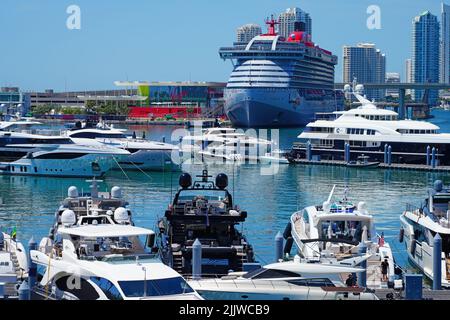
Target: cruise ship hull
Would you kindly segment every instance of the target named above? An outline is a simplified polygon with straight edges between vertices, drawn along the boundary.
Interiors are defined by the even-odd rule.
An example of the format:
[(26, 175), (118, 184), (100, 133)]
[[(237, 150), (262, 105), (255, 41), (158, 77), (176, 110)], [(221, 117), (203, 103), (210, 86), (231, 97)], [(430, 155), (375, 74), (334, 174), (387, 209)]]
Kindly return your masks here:
[(301, 97), (296, 89), (280, 88), (253, 88), (249, 89), (226, 89), (225, 96), (225, 112), (234, 127), (249, 128), (264, 128), (299, 127), (304, 126), (315, 119), (315, 114), (323, 112), (332, 112), (337, 110), (336, 100), (328, 96), (318, 97), (316, 96), (314, 100)]

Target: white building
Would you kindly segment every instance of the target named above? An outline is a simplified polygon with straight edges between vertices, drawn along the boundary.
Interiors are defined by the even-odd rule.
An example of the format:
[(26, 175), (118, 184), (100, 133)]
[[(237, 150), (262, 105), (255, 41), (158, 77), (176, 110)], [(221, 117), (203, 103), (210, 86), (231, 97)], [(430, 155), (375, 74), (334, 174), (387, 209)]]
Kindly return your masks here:
[(239, 27), (236, 32), (236, 41), (239, 42), (246, 43), (250, 42), (250, 40), (257, 36), (262, 34), (262, 30), (260, 26), (256, 24), (246, 24), (246, 25)]
[[(411, 83), (413, 82), (412, 75), (412, 59), (406, 59), (405, 62), (405, 77), (406, 83)], [(404, 94), (411, 95), (411, 89), (406, 89)]]
[(278, 26), (278, 34), (286, 38), (288, 38), (291, 33), (295, 31), (305, 31), (312, 36), (312, 21), (310, 15), (304, 11), (299, 8), (288, 8), (285, 12), (280, 14), (278, 20), (279, 25)]
[[(400, 83), (400, 73), (388, 72), (386, 74), (386, 83)], [(398, 89), (386, 89), (386, 96), (397, 97), (399, 97), (399, 93)]]

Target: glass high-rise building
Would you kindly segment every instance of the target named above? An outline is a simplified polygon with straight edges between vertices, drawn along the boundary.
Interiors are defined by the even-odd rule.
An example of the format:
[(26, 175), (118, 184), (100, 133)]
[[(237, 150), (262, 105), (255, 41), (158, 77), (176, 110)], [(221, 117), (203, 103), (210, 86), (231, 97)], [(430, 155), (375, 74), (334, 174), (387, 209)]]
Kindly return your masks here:
[(278, 18), (278, 34), (286, 38), (288, 38), (290, 34), (296, 31), (304, 31), (308, 33), (308, 34), (312, 36), (312, 21), (310, 15), (304, 11), (299, 8), (288, 8), (285, 12), (281, 13)]
[[(343, 81), (348, 84), (352, 83), (353, 79), (356, 78), (357, 82), (361, 84), (368, 83), (384, 83), (386, 74), (386, 58), (384, 54), (372, 44), (368, 43), (360, 43), (355, 46), (343, 46)], [(381, 89), (365, 89), (365, 95), (370, 99), (380, 100), (385, 98), (385, 90)]]
[(242, 43), (247, 43), (255, 37), (261, 34), (262, 30), (260, 26), (256, 24), (246, 24), (246, 25), (239, 27), (236, 32), (236, 41)]
[(441, 43), (440, 66), (440, 83), (450, 83), (450, 6), (443, 3), (441, 5)]
[[(426, 11), (413, 19), (412, 42), (412, 79), (414, 83), (435, 83), (439, 82), (439, 56), (440, 46), (439, 33), (440, 27), (437, 17), (428, 11)], [(438, 90), (429, 90), (428, 101), (429, 105), (436, 105), (438, 98)], [(419, 89), (415, 90), (412, 90), (412, 98), (417, 101), (421, 101), (423, 97), (424, 91), (423, 89)]]

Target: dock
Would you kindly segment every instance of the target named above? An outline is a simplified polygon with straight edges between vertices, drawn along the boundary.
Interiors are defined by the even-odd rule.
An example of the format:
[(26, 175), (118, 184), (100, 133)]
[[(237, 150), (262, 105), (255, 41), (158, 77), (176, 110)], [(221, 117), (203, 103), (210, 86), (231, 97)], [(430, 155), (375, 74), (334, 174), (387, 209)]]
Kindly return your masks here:
[[(422, 300), (450, 300), (450, 290), (433, 290), (424, 288), (422, 292)], [(405, 291), (397, 291), (393, 289), (384, 288), (380, 289), (375, 289), (375, 295), (381, 300), (392, 300), (387, 298), (387, 294), (388, 295), (392, 294), (393, 300), (400, 300), (405, 299)]]
[[(450, 172), (450, 166), (439, 166), (433, 167), (428, 165), (422, 164), (407, 164), (391, 163), (393, 164), (380, 163), (378, 167), (374, 167), (371, 169), (381, 169), (404, 170), (420, 171), (437, 172)], [(340, 160), (315, 160), (299, 159), (295, 159), (291, 162), (295, 164), (310, 165), (337, 166), (346, 167), (348, 162)], [(366, 170), (366, 168), (363, 169)]]

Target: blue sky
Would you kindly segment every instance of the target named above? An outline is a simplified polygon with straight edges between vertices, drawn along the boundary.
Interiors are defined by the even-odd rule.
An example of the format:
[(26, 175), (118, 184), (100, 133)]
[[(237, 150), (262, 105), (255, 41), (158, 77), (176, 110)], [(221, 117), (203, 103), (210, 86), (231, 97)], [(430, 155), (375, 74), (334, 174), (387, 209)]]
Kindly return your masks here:
[[(218, 47), (231, 45), (235, 37), (235, 28), (247, 23), (262, 24), (267, 16), (279, 13), (290, 7), (297, 6), (310, 13), (313, 20), (313, 40), (322, 47), (338, 55), (339, 61), (336, 71), (336, 81), (342, 80), (342, 46), (365, 42), (374, 42), (387, 56), (387, 71), (404, 73), (404, 62), (411, 52), (411, 19), (427, 9), (440, 18), (440, 0), (228, 0), (224, 1), (210, 0), (70, 0), (0, 0), (0, 86), (10, 85), (19, 86), (25, 90), (42, 90), (48, 88), (59, 90), (86, 90), (114, 88), (114, 80), (186, 81), (226, 81), (232, 69), (231, 63), (222, 61), (218, 55)], [(76, 3), (81, 9), (81, 30), (67, 30), (66, 25), (66, 7)], [(381, 30), (370, 30), (366, 27), (367, 7), (373, 4), (381, 8)]]

